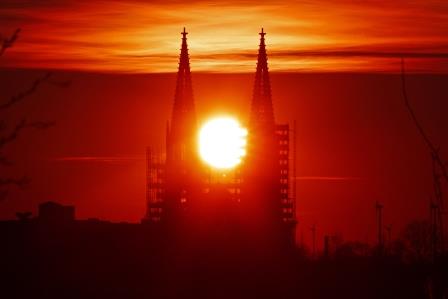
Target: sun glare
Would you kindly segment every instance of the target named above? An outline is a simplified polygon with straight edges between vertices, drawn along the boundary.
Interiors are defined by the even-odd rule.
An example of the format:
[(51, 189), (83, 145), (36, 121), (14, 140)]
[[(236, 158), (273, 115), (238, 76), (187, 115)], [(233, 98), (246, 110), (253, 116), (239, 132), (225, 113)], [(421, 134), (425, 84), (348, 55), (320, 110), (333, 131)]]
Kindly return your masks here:
[(218, 117), (210, 120), (203, 125), (199, 133), (199, 152), (202, 159), (211, 166), (220, 169), (229, 169), (238, 165), (246, 153), (246, 144), (247, 130), (241, 126), (237, 120), (231, 117)]

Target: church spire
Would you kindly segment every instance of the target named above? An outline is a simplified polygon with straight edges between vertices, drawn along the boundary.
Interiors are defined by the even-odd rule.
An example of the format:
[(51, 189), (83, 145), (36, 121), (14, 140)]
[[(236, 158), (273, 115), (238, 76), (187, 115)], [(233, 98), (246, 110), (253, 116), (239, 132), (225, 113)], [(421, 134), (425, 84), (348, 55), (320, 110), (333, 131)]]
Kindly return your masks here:
[(194, 129), (196, 125), (196, 119), (193, 94), (191, 76), (187, 40), (187, 33), (184, 26), (182, 33), (182, 40), (176, 86), (171, 123), (171, 133), (178, 136), (176, 137), (186, 137), (185, 134), (191, 133), (187, 131)]
[(269, 77), (267, 57), (265, 41), (265, 33), (262, 27), (260, 34), (260, 41), (256, 73), (255, 78), (251, 108), (250, 124), (253, 129), (262, 128), (273, 129), (274, 123), (275, 123), (272, 102), (270, 81)]
[(165, 220), (171, 221), (176, 219), (179, 214), (194, 197), (197, 187), (197, 183), (196, 179), (197, 173), (196, 133), (197, 129), (190, 68), (187, 41), (187, 31), (183, 28), (178, 70), (171, 123), (167, 123), (166, 156), (166, 166), (163, 174), (165, 178), (164, 205)]

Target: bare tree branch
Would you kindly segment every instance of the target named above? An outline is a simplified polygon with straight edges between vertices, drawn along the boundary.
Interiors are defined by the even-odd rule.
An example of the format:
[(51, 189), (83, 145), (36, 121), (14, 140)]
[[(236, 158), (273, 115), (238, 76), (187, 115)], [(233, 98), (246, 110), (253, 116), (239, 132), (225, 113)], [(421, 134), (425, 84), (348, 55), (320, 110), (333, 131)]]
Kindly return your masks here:
[(7, 144), (15, 140), (22, 129), (24, 129), (26, 122), (26, 120), (24, 119), (18, 123), (10, 134), (6, 136), (2, 137), (0, 137), (0, 149), (6, 145)]
[(429, 138), (427, 134), (418, 120), (414, 111), (409, 101), (406, 89), (406, 85), (405, 68), (404, 57), (401, 60), (401, 75), (402, 89), (402, 93), (406, 107), (415, 125), (423, 139), (425, 143), (429, 149), (434, 160), (439, 167), (445, 180), (448, 182), (448, 173), (446, 163), (441, 159), (438, 148), (436, 148)]
[(10, 100), (0, 105), (0, 110), (3, 110), (8, 108), (24, 99), (34, 93), (41, 84), (46, 81), (53, 75), (50, 71), (43, 76), (35, 80), (30, 87), (26, 90), (17, 94), (17, 95), (11, 97)]
[(55, 123), (53, 122), (45, 122), (41, 121), (29, 122), (29, 123), (24, 119), (18, 123), (10, 134), (6, 136), (2, 137), (0, 137), (0, 149), (5, 146), (5, 145), (14, 141), (18, 136), (21, 131), (26, 128), (45, 129), (55, 125)]
[[(42, 83), (46, 82), (55, 86), (65, 88), (71, 86), (71, 81), (51, 80), (52, 75), (51, 71), (47, 73), (33, 82), (29, 88), (13, 96), (7, 101), (0, 105), (0, 111), (5, 110), (22, 101), (34, 93)], [(37, 121), (27, 122), (26, 119), (22, 119), (12, 130), (10, 133), (0, 137), (0, 150), (6, 145), (16, 140), (22, 131), (27, 128), (42, 129), (46, 129), (54, 125), (54, 122)], [(7, 198), (9, 190), (9, 186), (14, 185), (20, 188), (24, 188), (31, 180), (25, 176), (21, 178), (0, 178), (0, 201), (4, 200)], [(19, 37), (21, 29), (17, 28), (11, 37), (7, 38), (2, 38), (0, 35), (0, 56), (2, 56), (8, 48), (11, 48)], [(13, 164), (7, 158), (0, 153), (0, 166), (8, 166)], [(0, 132), (5, 130), (7, 126), (3, 120), (0, 120)]]
[(12, 47), (15, 42), (18, 38), (19, 34), (21, 30), (19, 27), (13, 34), (10, 38), (7, 38), (3, 40), (0, 50), (0, 56), (4, 55), (3, 54), (7, 49)]
[(28, 177), (24, 176), (24, 177), (18, 179), (14, 178), (8, 178), (4, 179), (0, 178), (0, 186), (13, 185), (15, 185), (20, 188), (24, 188), (28, 183), (29, 185), (30, 180)]

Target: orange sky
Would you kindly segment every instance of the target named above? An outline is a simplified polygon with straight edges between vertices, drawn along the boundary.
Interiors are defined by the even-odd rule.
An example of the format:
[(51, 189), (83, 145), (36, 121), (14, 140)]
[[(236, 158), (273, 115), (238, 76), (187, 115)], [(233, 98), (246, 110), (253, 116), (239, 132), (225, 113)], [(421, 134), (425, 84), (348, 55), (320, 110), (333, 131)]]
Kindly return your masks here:
[(260, 28), (264, 26), (268, 33), (267, 39), (271, 71), (343, 71), (394, 72), (399, 70), (399, 58), (406, 55), (408, 71), (423, 72), (448, 72), (448, 2), (441, 0), (409, 1), (400, 0), (334, 1), (327, 0), (289, 1), (227, 1), (223, 2), (187, 1), (104, 1), (44, 0), (40, 1), (12, 0), (2, 0), (0, 4), (0, 34), (7, 36), (17, 27), (22, 28), (21, 36), (15, 46), (7, 51), (0, 65), (8, 67), (70, 69), (115, 72), (175, 72), (180, 43), (180, 31), (183, 26), (187, 26), (192, 67), (193, 71), (230, 72), (253, 72)]

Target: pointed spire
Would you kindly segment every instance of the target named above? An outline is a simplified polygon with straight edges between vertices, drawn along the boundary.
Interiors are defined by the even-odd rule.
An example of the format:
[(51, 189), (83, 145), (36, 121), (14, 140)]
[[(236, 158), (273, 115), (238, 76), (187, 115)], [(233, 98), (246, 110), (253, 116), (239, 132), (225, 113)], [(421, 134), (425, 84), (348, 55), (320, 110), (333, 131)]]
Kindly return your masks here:
[(266, 50), (265, 39), (265, 34), (263, 27), (260, 33), (260, 41), (257, 65), (252, 99), (250, 123), (252, 128), (257, 127), (273, 128), (275, 122), (274, 117), (270, 83)]
[[(187, 32), (184, 26), (182, 33), (181, 45), (175, 93), (171, 121), (167, 127), (167, 161), (175, 163), (179, 162), (181, 164), (188, 160), (191, 160), (194, 152), (194, 139), (196, 132), (196, 118), (192, 86), (189, 58), (187, 42)], [(177, 165), (177, 167), (182, 168), (182, 165)]]
[(185, 135), (185, 129), (195, 127), (196, 123), (196, 119), (193, 94), (188, 50), (187, 41), (187, 34), (185, 27), (181, 33), (182, 36), (181, 51), (179, 58), (179, 63), (174, 101), (171, 124), (171, 133), (175, 136)]

